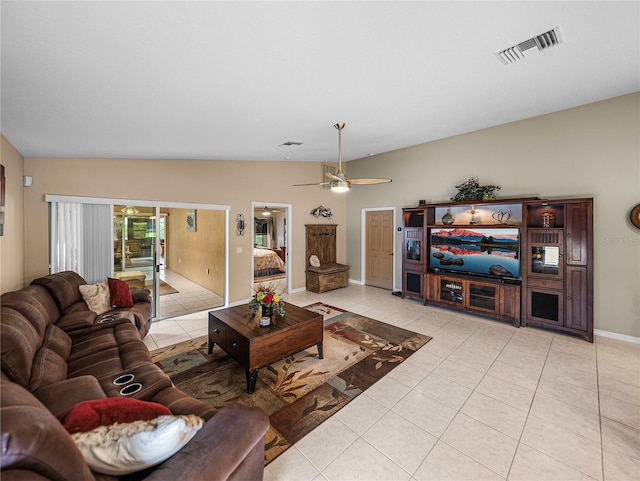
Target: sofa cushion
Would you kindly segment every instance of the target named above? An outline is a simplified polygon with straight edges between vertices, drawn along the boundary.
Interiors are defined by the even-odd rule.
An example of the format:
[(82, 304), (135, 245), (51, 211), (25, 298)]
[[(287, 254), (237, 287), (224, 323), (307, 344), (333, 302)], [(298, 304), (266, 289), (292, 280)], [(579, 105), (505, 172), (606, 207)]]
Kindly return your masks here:
[(56, 324), (59, 327), (66, 332), (82, 329), (93, 326), (97, 316), (95, 312), (88, 310), (86, 303), (83, 301), (84, 310), (80, 310), (72, 312), (68, 312), (61, 317)]
[(89, 431), (101, 426), (106, 426), (118, 423), (127, 423), (135, 421), (146, 421), (154, 419), (162, 415), (172, 415), (171, 411), (167, 407), (157, 403), (121, 397), (113, 397), (109, 398), (90, 400), (79, 403), (58, 417), (58, 418), (70, 434)]
[(99, 382), (95, 377), (86, 375), (68, 379), (45, 386), (33, 392), (38, 399), (54, 416), (58, 416), (68, 411), (74, 406), (79, 403), (88, 400), (107, 398)]
[(1, 321), (0, 328), (0, 359), (3, 372), (13, 381), (25, 387), (29, 384), (33, 363), (37, 350), (41, 347), (42, 341), (33, 325), (20, 313), (10, 308), (2, 306), (0, 314)]
[(82, 295), (83, 300), (85, 301), (89, 309), (99, 315), (111, 310), (110, 297), (107, 281), (103, 281), (96, 284), (79, 286), (79, 290)]
[(58, 273), (52, 274), (32, 280), (31, 284), (40, 285), (47, 289), (56, 302), (62, 314), (64, 314), (70, 306), (83, 300), (79, 290), (79, 285), (85, 285), (86, 281), (78, 274), (72, 271), (64, 271)]
[(19, 312), (32, 322), (42, 336), (46, 325), (55, 323), (60, 317), (60, 311), (54, 299), (44, 287), (37, 285), (30, 285), (17, 291), (9, 292), (2, 295), (2, 306), (10, 307)]
[(61, 329), (55, 325), (48, 325), (45, 332), (43, 342), (43, 347), (47, 347), (56, 353), (65, 360), (68, 358), (72, 347), (72, 341), (69, 335)]
[(67, 379), (67, 363), (61, 356), (49, 348), (43, 347), (37, 351), (33, 364), (30, 381), (28, 387), (29, 391), (34, 391), (47, 385)]
[(139, 471), (163, 462), (185, 446), (204, 424), (202, 419), (194, 415), (180, 416), (164, 415), (149, 421), (138, 421), (107, 426), (101, 426), (91, 431), (73, 434), (73, 438), (91, 469), (97, 472), (118, 476), (129, 474)]
[(119, 308), (133, 307), (133, 300), (131, 290), (128, 284), (120, 279), (108, 278), (108, 285), (110, 296), (110, 306)]

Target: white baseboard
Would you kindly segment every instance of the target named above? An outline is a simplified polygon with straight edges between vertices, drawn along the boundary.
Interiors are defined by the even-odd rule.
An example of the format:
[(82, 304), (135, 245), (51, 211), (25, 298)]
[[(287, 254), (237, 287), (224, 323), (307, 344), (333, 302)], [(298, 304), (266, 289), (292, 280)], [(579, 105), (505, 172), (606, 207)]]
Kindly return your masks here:
[(594, 329), (594, 335), (599, 336), (630, 342), (636, 344), (640, 344), (640, 337), (637, 337), (620, 334), (613, 332), (596, 329)]

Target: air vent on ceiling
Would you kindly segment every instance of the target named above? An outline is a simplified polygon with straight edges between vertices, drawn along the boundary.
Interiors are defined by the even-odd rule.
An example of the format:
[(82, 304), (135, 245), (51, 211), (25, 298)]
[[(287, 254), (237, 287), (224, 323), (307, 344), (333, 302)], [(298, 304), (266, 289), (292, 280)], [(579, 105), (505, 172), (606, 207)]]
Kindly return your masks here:
[(280, 146), (296, 146), (303, 145), (303, 142), (292, 141), (288, 141), (284, 143), (279, 145)]
[(524, 52), (531, 49), (536, 48), (541, 51), (557, 45), (563, 41), (563, 38), (559, 27), (555, 27), (555, 28), (546, 32), (529, 39), (496, 53), (496, 56), (501, 60), (504, 65), (508, 65), (524, 58)]

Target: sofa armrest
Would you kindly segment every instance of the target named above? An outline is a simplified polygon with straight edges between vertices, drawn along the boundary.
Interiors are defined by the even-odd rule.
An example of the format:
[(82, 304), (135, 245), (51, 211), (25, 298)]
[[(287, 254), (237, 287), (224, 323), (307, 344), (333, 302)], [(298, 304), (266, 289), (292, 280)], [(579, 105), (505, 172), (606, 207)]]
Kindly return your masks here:
[[(178, 479), (186, 479), (193, 481), (227, 480), (237, 478), (239, 472), (243, 473), (241, 477), (245, 481), (262, 480), (264, 465), (264, 437), (269, 427), (269, 419), (261, 409), (238, 403), (230, 403), (213, 416), (184, 448), (159, 466), (144, 481), (172, 481)], [(242, 465), (245, 459), (249, 466)], [(256, 447), (260, 455), (256, 457)]]
[(133, 302), (134, 304), (138, 302), (144, 302), (151, 303), (150, 291), (148, 289), (132, 288), (131, 287), (131, 291)]
[(83, 375), (47, 385), (35, 391), (34, 394), (49, 410), (56, 417), (66, 412), (79, 402), (96, 399), (102, 399), (107, 397), (96, 378), (88, 375)]

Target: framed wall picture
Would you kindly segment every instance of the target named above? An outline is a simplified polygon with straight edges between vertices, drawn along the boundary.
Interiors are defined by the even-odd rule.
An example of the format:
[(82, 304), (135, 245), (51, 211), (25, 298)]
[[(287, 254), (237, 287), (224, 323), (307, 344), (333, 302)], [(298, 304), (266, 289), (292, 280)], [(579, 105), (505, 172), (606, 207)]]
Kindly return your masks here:
[(197, 226), (196, 221), (197, 223), (196, 214), (196, 210), (188, 210), (187, 213), (186, 219), (187, 231), (192, 232), (196, 232), (197, 228)]

